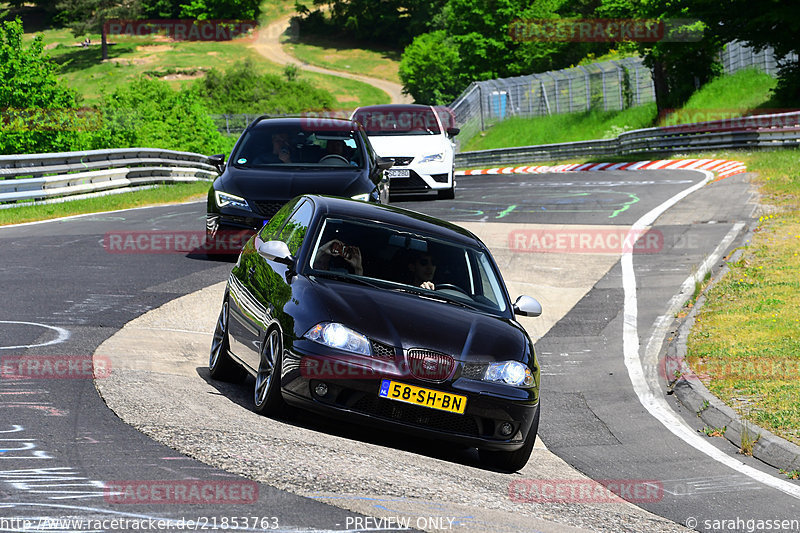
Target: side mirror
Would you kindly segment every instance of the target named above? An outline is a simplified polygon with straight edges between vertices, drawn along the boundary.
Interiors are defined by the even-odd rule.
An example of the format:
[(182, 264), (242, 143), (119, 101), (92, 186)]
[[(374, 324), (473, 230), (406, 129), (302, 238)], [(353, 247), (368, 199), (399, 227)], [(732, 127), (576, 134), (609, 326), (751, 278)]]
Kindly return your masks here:
[(258, 254), (267, 260), (276, 262), (291, 266), (294, 260), (286, 243), (274, 240), (261, 243), (258, 248)]
[(209, 163), (217, 168), (219, 172), (223, 172), (225, 161), (225, 154), (215, 154), (217, 155), (212, 155), (208, 157)]
[(529, 296), (523, 295), (515, 301), (513, 308), (515, 314), (523, 316), (536, 317), (541, 315), (542, 311), (541, 304), (535, 299)]
[(460, 133), (460, 128), (456, 127), (450, 127), (445, 131), (447, 131), (447, 135), (450, 137), (454, 137)]
[(382, 170), (386, 170), (390, 168), (394, 165), (394, 160), (390, 158), (380, 157), (378, 157), (377, 161), (377, 165), (378, 169)]

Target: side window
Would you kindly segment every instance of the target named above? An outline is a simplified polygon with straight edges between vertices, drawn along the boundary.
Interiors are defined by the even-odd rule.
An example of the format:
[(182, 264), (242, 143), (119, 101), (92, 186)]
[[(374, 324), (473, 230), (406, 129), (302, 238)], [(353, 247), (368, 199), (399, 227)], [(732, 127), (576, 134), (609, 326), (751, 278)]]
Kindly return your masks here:
[(286, 220), (293, 211), (299, 200), (293, 200), (286, 204), (277, 212), (259, 232), (260, 238), (264, 241), (268, 241), (277, 238), (278, 233)]
[(370, 142), (368, 137), (363, 129), (359, 128), (359, 132), (361, 136), (362, 142), (364, 143), (366, 151), (368, 155), (368, 159), (371, 161), (372, 165), (376, 165), (377, 156)]
[(300, 205), (291, 217), (286, 223), (281, 231), (279, 239), (286, 243), (292, 255), (296, 255), (306, 235), (313, 213), (313, 205), (309, 200)]

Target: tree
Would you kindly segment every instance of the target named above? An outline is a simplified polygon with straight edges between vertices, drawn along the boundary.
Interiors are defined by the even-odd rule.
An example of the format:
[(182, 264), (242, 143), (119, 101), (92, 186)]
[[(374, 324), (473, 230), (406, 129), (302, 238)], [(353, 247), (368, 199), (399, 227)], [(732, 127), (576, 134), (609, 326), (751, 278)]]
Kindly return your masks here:
[(259, 13), (260, 0), (191, 0), (181, 4), (181, 16), (200, 20), (221, 19), (256, 19)]
[(789, 61), (790, 54), (800, 55), (800, 3), (793, 0), (725, 0), (721, 2), (717, 0), (680, 0), (681, 5), (708, 24), (709, 32), (718, 38), (721, 42), (742, 41), (759, 51), (771, 47), (782, 62), (777, 91), (778, 100), (787, 105), (797, 105), (800, 100), (800, 65), (797, 60)]
[(27, 49), (23, 47), (23, 27), (20, 20), (0, 22), (0, 108), (4, 115), (0, 120), (0, 153), (31, 153), (71, 149), (77, 136), (75, 130), (80, 128), (80, 114), (77, 109), (76, 95), (56, 77), (56, 67), (45, 53), (42, 35), (37, 35)]
[(119, 19), (135, 19), (141, 10), (141, 0), (60, 0), (56, 7), (62, 11), (62, 19), (72, 30), (75, 36), (82, 36), (89, 32), (101, 33), (101, 44), (102, 60), (108, 59), (108, 45), (105, 24), (108, 20)]
[(449, 104), (454, 100), (463, 88), (466, 80), (459, 74), (461, 57), (459, 45), (445, 33), (444, 29), (417, 36), (404, 51), (399, 68), (399, 75), (404, 85), (404, 91), (411, 95), (416, 102), (437, 105)]

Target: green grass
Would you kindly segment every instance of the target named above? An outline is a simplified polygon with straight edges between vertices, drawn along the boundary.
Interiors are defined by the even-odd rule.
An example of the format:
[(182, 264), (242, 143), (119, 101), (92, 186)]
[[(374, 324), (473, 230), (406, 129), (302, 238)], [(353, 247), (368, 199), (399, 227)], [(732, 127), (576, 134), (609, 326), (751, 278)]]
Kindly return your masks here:
[(758, 108), (768, 108), (771, 104), (771, 91), (775, 86), (775, 79), (767, 75), (754, 70), (744, 70), (728, 76), (722, 76), (710, 82), (697, 91), (682, 108), (675, 113), (658, 120), (655, 104), (634, 107), (621, 111), (608, 111), (592, 110), (588, 112), (529, 118), (511, 118), (493, 125), (486, 131), (479, 133), (462, 144), (464, 151), (567, 142), (615, 137), (624, 131), (660, 125), (682, 124), (740, 116)]
[(739, 261), (729, 264), (730, 272), (710, 290), (689, 339), (688, 359), (695, 372), (702, 376), (709, 389), (748, 420), (796, 443), (800, 443), (800, 298), (800, 279), (797, 274), (800, 269), (800, 149), (769, 152), (741, 153), (732, 152), (724, 155), (746, 161), (749, 170), (757, 172), (757, 183), (763, 195), (762, 202), (771, 207), (772, 213), (761, 217), (757, 228)]
[(156, 188), (110, 195), (94, 198), (75, 200), (61, 203), (25, 206), (0, 210), (0, 225), (4, 225), (44, 220), (79, 214), (108, 211), (153, 205), (176, 203), (205, 199), (210, 186), (210, 182), (192, 182), (161, 185)]
[(726, 76), (722, 76), (710, 82), (694, 94), (675, 115), (664, 117), (660, 124), (667, 125), (716, 120), (746, 115), (755, 110), (771, 106), (771, 91), (776, 85), (775, 78), (753, 69), (748, 69)]
[(474, 136), (463, 145), (462, 151), (466, 151), (567, 142), (615, 137), (624, 131), (647, 127), (652, 124), (657, 115), (655, 103), (626, 109), (620, 112), (614, 111), (607, 112), (596, 110), (580, 113), (551, 115), (546, 117), (528, 118), (510, 118), (496, 124), (489, 129)]
[(383, 79), (397, 83), (401, 83), (398, 72), (400, 57), (402, 52), (398, 50), (373, 48), (365, 48), (353, 42), (314, 36), (301, 35), (299, 40), (284, 40), (284, 48), (290, 53), (304, 62), (333, 70), (337, 70), (377, 78)]
[[(74, 37), (67, 29), (43, 30), (44, 41), (53, 60), (60, 65), (60, 74), (67, 84), (81, 94), (85, 105), (97, 104), (103, 93), (109, 93), (146, 73), (168, 82), (175, 88), (189, 86), (206, 71), (214, 68), (223, 70), (235, 62), (249, 58), (261, 72), (283, 76), (283, 67), (264, 58), (252, 47), (253, 38), (243, 37), (229, 41), (211, 42), (190, 41), (174, 42), (151, 36), (133, 37), (124, 35), (112, 36), (109, 48), (109, 60), (101, 61), (100, 34), (89, 36), (93, 44), (87, 48), (77, 45), (83, 40)], [(339, 108), (351, 109), (360, 105), (369, 105), (389, 102), (389, 96), (382, 91), (362, 82), (314, 73), (301, 72), (300, 77), (332, 93)], [(26, 39), (32, 39), (34, 34), (27, 34)]]

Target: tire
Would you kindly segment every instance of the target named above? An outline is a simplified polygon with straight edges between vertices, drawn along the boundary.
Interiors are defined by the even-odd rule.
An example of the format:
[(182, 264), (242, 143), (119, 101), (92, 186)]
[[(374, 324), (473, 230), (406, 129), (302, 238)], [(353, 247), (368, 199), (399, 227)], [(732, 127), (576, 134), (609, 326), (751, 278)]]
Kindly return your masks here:
[(438, 199), (444, 199), (451, 200), (455, 198), (455, 186), (452, 187), (448, 189), (438, 191)]
[(224, 298), (213, 336), (209, 359), (209, 370), (212, 378), (217, 380), (233, 382), (240, 382), (244, 376), (244, 372), (239, 365), (235, 363), (229, 354), (229, 333), (228, 329), (229, 319), (229, 308), (228, 295), (226, 294)]
[(537, 408), (537, 412), (526, 437), (523, 445), (520, 449), (510, 452), (483, 450), (479, 450), (479, 456), (481, 461), (485, 466), (504, 471), (511, 472), (515, 472), (521, 469), (527, 464), (533, 449), (538, 431), (540, 412)]
[(282, 348), (281, 333), (276, 327), (267, 332), (261, 352), (259, 366), (255, 381), (254, 392), (254, 409), (256, 413), (266, 416), (273, 416), (281, 414), (287, 410), (280, 391), (280, 374), (282, 355)]

